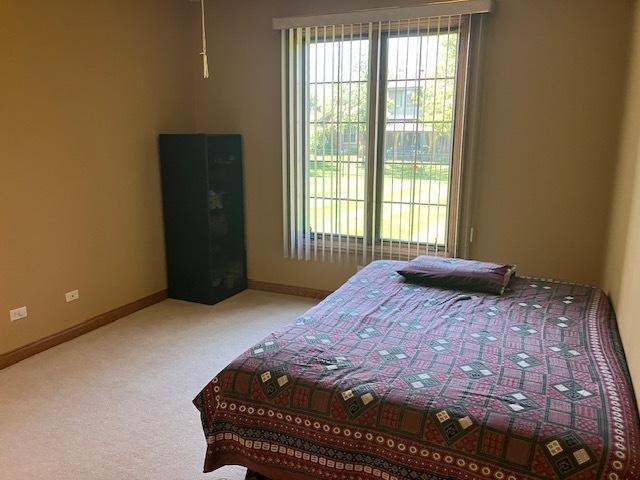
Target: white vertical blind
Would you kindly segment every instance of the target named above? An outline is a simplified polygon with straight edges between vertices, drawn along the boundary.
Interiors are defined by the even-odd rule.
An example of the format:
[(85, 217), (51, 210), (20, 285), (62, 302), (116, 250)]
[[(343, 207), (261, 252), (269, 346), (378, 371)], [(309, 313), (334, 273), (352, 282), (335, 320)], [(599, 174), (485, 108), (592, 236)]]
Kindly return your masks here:
[[(382, 70), (381, 61), (382, 44), (380, 34), (382, 31), (382, 20), (376, 24), (377, 40), (375, 47), (370, 50), (375, 57), (376, 70), (369, 69), (369, 78), (375, 78), (375, 91), (369, 92), (367, 105), (373, 105), (373, 115), (371, 116), (373, 123), (372, 127), (374, 131), (373, 141), (370, 140), (369, 154), (371, 161), (367, 163), (367, 178), (372, 177), (372, 181), (367, 182), (367, 185), (373, 185), (367, 191), (371, 200), (366, 202), (367, 212), (376, 210), (376, 206), (380, 195), (377, 187), (382, 176), (377, 167), (380, 152), (378, 148), (378, 141), (380, 130), (380, 75)], [(363, 243), (363, 264), (367, 264), (367, 260), (374, 260), (378, 252), (382, 253), (382, 248), (376, 249), (377, 242), (373, 239), (379, 238), (379, 227), (377, 219), (369, 217), (367, 225), (371, 225), (371, 229), (365, 229), (366, 233)], [(374, 23), (369, 23), (369, 38), (374, 39)], [(368, 241), (370, 241), (371, 256), (367, 258), (367, 253)]]
[(419, 254), (450, 255), (452, 197), (451, 186), (458, 184), (452, 179), (457, 97), (465, 91), (459, 80), (464, 27), (469, 21), (468, 14), (439, 17), (332, 25), (309, 25), (282, 30), (282, 108), (283, 234), (285, 255), (296, 259), (340, 261), (350, 257), (361, 263), (380, 258), (411, 258)]

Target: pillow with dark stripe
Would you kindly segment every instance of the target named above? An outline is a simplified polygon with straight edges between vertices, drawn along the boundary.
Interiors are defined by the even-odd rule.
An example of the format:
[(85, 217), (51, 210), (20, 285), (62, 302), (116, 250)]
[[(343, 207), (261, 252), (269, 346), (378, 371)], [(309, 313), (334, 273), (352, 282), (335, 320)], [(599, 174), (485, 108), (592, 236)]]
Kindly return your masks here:
[(410, 281), (429, 286), (480, 292), (502, 295), (516, 269), (516, 265), (500, 264), (470, 260), (425, 256), (420, 256), (407, 263), (405, 267), (397, 271), (401, 275)]

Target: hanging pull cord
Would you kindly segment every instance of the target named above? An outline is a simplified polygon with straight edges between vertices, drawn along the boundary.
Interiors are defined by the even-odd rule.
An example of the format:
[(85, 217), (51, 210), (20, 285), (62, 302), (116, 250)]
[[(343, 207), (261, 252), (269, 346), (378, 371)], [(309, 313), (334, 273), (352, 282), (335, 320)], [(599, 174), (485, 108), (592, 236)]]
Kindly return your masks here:
[(209, 72), (207, 52), (206, 30), (205, 21), (205, 17), (204, 0), (201, 0), (201, 10), (202, 32), (202, 50), (200, 54), (203, 60), (203, 78), (209, 78)]

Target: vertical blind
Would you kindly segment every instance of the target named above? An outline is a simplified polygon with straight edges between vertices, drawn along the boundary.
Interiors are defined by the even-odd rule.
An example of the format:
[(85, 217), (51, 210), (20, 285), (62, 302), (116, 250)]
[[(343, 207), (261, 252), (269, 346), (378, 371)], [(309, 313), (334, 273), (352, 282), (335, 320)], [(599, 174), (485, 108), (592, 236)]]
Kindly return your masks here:
[[(370, 91), (369, 37), (363, 36), (364, 25), (334, 25), (289, 29), (282, 34), (283, 113), (283, 188), (285, 255), (298, 258), (330, 259), (341, 258), (344, 251), (365, 251), (368, 156), (368, 139)], [(348, 142), (348, 155), (344, 148)]]
[(363, 264), (378, 258), (411, 258), (420, 254), (452, 255), (455, 230), (457, 183), (454, 140), (462, 125), (459, 97), (466, 83), (466, 57), (470, 14), (313, 26), (308, 18), (307, 25), (281, 29), (283, 218), (284, 255), (295, 259), (341, 261), (348, 256)]

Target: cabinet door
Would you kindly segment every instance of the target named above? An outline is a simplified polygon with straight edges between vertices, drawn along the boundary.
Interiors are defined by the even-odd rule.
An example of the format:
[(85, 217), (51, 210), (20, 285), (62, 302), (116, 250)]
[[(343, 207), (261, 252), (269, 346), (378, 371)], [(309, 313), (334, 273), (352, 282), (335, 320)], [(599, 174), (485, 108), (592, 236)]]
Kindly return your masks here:
[(207, 166), (206, 161), (206, 137), (202, 135), (160, 135), (160, 145), (166, 249), (169, 297), (197, 301), (208, 301), (211, 291), (209, 276), (210, 251), (209, 247)]
[(209, 194), (210, 198), (209, 207), (211, 246), (211, 267), (212, 285), (221, 292), (246, 288), (246, 279), (243, 194), (243, 181), (241, 139), (240, 135), (210, 135), (207, 139)]

